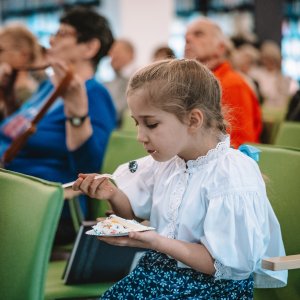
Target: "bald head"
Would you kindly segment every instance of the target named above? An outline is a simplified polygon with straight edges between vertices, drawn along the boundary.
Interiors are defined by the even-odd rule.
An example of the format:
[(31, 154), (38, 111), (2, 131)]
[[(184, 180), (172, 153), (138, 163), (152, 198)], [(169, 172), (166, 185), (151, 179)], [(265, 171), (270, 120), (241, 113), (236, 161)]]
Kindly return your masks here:
[(214, 63), (224, 61), (227, 49), (227, 39), (223, 33), (220, 27), (214, 22), (207, 18), (199, 18), (192, 22), (187, 28), (185, 39), (186, 39), (185, 52), (185, 57), (191, 59), (196, 59), (201, 62), (205, 64), (210, 68), (216, 67)]
[(130, 41), (123, 39), (118, 39), (120, 40), (116, 40), (112, 46), (112, 47), (109, 52), (109, 54), (111, 58), (111, 64), (112, 66), (115, 71), (120, 71), (127, 65), (133, 61), (134, 57), (134, 47)]

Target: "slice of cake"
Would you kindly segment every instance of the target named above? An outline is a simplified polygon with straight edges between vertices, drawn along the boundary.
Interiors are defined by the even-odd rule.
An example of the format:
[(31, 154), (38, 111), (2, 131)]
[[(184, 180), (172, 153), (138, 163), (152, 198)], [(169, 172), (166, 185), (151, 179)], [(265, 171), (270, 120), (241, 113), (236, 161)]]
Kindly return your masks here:
[(126, 235), (130, 232), (135, 231), (143, 231), (154, 230), (154, 228), (152, 227), (148, 227), (141, 224), (134, 220), (129, 220), (119, 217), (115, 215), (110, 216), (104, 220), (99, 222), (95, 225), (94, 225), (92, 230), (85, 232), (88, 234), (100, 236), (112, 235)]

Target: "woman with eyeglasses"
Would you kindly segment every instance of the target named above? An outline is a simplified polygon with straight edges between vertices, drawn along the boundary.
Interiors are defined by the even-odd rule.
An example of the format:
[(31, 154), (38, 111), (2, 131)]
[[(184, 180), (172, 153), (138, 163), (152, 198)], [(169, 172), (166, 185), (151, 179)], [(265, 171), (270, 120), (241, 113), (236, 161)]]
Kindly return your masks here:
[[(0, 158), (11, 143), (26, 127), (29, 121), (34, 118), (47, 97), (70, 70), (73, 74), (72, 78), (65, 91), (52, 105), (37, 125), (36, 132), (28, 139), (26, 144), (12, 161), (5, 164), (5, 168), (55, 182), (64, 183), (77, 179), (77, 173), (100, 172), (104, 155), (109, 138), (116, 125), (116, 112), (110, 95), (104, 86), (95, 79), (95, 71), (101, 58), (107, 54), (113, 42), (113, 36), (107, 20), (92, 9), (80, 7), (75, 7), (65, 12), (61, 18), (58, 32), (50, 38), (50, 47), (47, 51), (48, 60), (54, 72), (52, 79), (43, 82), (36, 93), (15, 113), (0, 124)], [(56, 238), (57, 244), (64, 244), (73, 241), (75, 234), (66, 202)], [(86, 212), (85, 200), (81, 201), (83, 212)]]

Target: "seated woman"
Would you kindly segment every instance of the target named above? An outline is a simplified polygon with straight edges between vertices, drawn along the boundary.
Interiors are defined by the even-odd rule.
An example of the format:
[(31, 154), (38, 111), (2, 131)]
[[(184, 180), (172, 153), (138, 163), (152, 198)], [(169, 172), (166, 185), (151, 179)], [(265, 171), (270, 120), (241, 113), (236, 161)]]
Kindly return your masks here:
[[(32, 135), (17, 156), (10, 163), (5, 164), (5, 168), (52, 181), (63, 183), (75, 180), (79, 172), (99, 172), (110, 135), (116, 124), (116, 112), (111, 98), (104, 86), (94, 79), (94, 74), (99, 60), (106, 55), (113, 41), (113, 37), (106, 19), (92, 10), (84, 8), (74, 8), (62, 16), (59, 28), (56, 34), (52, 36), (48, 53), (55, 75), (51, 80), (44, 81), (37, 92), (17, 111), (0, 123), (0, 158), (11, 143), (23, 130), (44, 103), (46, 98), (68, 70), (68, 66), (72, 65), (73, 78), (63, 96), (56, 100), (38, 124), (36, 132)], [(61, 222), (62, 226), (71, 228), (71, 219), (67, 207), (65, 205)], [(70, 233), (60, 239), (67, 243), (74, 238)], [(68, 231), (63, 228), (58, 230), (63, 234)], [(84, 210), (85, 200), (81, 206)]]
[[(35, 65), (36, 61), (40, 60), (41, 52), (41, 48), (36, 38), (24, 25), (18, 24), (10, 24), (3, 27), (0, 31), (0, 72), (1, 80), (0, 87), (4, 94), (0, 99), (0, 115), (1, 113), (0, 120), (13, 112), (25, 101), (29, 98), (37, 88), (39, 83), (37, 79), (33, 75), (26, 67)], [(13, 98), (7, 100), (5, 105), (3, 97), (11, 97), (7, 95), (10, 84), (14, 81), (11, 92)], [(13, 70), (19, 70), (15, 74)]]

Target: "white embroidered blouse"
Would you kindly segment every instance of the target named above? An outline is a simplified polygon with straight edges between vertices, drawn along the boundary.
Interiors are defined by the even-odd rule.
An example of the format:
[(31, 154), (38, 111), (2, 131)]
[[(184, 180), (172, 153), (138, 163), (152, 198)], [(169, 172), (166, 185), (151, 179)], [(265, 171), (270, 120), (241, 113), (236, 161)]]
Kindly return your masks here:
[[(287, 271), (269, 271), (261, 268), (261, 259), (265, 257), (285, 255), (283, 243), (279, 224), (267, 197), (265, 186), (258, 166), (255, 161), (238, 150), (231, 149), (229, 137), (225, 137), (224, 141), (220, 142), (215, 149), (210, 150), (207, 154), (195, 160), (186, 162), (177, 156), (166, 162), (157, 162), (150, 155), (136, 161), (137, 165), (136, 171), (132, 170), (128, 163), (120, 166), (115, 173), (117, 185), (128, 197), (135, 215), (142, 219), (150, 220), (151, 226), (156, 228), (157, 232), (163, 236), (193, 243), (202, 243), (208, 250), (215, 260), (215, 279), (228, 279), (239, 280), (248, 278), (254, 272), (255, 287), (280, 287), (286, 285), (287, 279)], [(188, 267), (179, 261), (178, 267)]]

